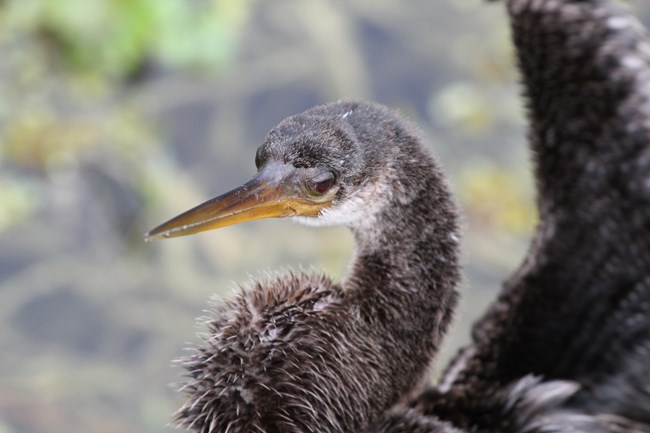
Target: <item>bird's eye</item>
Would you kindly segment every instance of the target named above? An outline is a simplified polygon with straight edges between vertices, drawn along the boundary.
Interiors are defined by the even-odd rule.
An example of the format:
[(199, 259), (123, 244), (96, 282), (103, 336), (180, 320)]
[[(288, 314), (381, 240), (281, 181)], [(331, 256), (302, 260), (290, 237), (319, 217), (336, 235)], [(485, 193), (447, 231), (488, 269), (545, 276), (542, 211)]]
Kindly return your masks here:
[(326, 193), (334, 185), (335, 179), (331, 173), (327, 173), (326, 175), (312, 180), (309, 185), (311, 192), (317, 195), (322, 195)]
[(262, 147), (259, 147), (256, 152), (255, 159), (255, 165), (258, 170), (263, 163), (264, 161), (263, 155), (263, 151)]

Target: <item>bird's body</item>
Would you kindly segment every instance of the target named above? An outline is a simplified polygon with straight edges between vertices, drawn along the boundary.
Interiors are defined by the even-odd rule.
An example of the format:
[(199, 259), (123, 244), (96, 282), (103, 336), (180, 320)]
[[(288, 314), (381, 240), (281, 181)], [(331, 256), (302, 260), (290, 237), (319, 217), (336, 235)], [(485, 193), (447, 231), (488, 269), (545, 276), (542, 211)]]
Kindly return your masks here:
[(257, 218), (287, 216), (311, 224), (345, 224), (355, 233), (356, 249), (350, 273), (339, 285), (322, 276), (286, 275), (251, 284), (232, 300), (216, 307), (205, 343), (185, 362), (189, 371), (188, 402), (177, 414), (181, 424), (203, 433), (279, 432), (378, 433), (650, 433), (650, 64), (650, 41), (636, 20), (606, 0), (506, 0), (529, 105), (530, 140), (535, 159), (540, 224), (526, 260), (473, 332), (472, 343), (455, 358), (439, 383), (405, 403), (417, 389), (449, 323), (456, 300), (455, 287), (459, 279), (456, 212), (440, 170), (409, 125), (392, 112), (375, 104), (343, 102), (318, 107), (286, 120), (270, 132), (256, 159), (259, 171), (254, 180), (153, 230), (152, 237), (177, 236)]
[[(218, 306), (213, 319), (208, 320), (209, 339), (185, 362), (192, 378), (185, 388), (190, 397), (177, 416), (181, 424), (203, 432), (358, 432), (392, 406), (406, 398), (421, 382), (451, 318), (457, 295), (455, 287), (459, 279), (456, 210), (436, 163), (410, 125), (387, 109), (372, 103), (342, 102), (318, 107), (287, 119), (270, 132), (257, 155), (259, 178), (282, 185), (284, 196), (294, 197), (304, 181), (329, 182), (328, 172), (333, 174), (331, 201), (314, 216), (300, 216), (301, 221), (313, 224), (345, 223), (355, 233), (356, 249), (351, 272), (339, 285), (322, 276), (299, 274), (269, 277), (266, 281), (252, 283), (234, 299)], [(238, 203), (246, 199), (250, 186), (234, 191)], [(156, 235), (177, 234), (167, 224)], [(178, 228), (198, 223), (185, 220), (171, 224)]]

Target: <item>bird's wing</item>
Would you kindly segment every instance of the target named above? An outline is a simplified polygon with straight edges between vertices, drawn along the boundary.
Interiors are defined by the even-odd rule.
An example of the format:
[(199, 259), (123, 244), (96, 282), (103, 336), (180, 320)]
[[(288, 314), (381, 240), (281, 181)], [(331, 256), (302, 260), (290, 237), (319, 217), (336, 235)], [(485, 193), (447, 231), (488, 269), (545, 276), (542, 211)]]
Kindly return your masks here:
[(530, 145), (534, 156), (540, 223), (528, 255), (519, 270), (506, 283), (501, 296), (474, 328), (472, 347), (458, 357), (443, 380), (453, 391), (468, 395), (495, 383), (504, 386), (530, 374), (549, 380), (571, 380), (582, 386), (569, 405), (590, 412), (615, 414), (650, 425), (650, 39), (641, 24), (626, 11), (607, 0), (507, 0), (507, 6), (528, 106)]

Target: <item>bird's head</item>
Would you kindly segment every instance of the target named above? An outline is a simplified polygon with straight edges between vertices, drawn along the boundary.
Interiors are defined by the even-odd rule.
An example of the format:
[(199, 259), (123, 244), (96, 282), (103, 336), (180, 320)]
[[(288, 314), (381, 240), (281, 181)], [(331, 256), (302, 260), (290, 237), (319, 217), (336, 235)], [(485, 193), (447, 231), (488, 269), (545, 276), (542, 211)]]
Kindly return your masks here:
[(253, 179), (233, 190), (208, 201), (164, 223), (147, 233), (146, 239), (177, 237), (257, 219), (277, 217), (295, 217), (302, 223), (313, 225), (331, 225), (340, 224), (352, 226), (369, 217), (385, 202), (385, 195), (391, 193), (383, 181), (392, 170), (399, 146), (390, 144), (403, 133), (396, 115), (375, 103), (339, 102), (317, 107), (286, 119), (268, 133), (265, 141), (257, 150), (255, 160), (258, 172)]

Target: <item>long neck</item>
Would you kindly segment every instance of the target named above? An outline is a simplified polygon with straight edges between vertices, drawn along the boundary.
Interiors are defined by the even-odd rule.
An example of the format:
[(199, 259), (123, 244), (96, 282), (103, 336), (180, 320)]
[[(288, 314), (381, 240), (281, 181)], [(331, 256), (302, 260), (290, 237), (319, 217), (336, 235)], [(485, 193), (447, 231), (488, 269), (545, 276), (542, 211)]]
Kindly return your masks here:
[(459, 281), (458, 258), (458, 234), (455, 207), (439, 174), (435, 174), (435, 178), (419, 180), (420, 185), (411, 185), (417, 191), (395, 196), (373, 218), (354, 230), (357, 243), (357, 251), (351, 275), (344, 283), (344, 287), (358, 305), (360, 316), (382, 335), (382, 348), (397, 377), (416, 377), (415, 371), (425, 371), (433, 356), (450, 321), (457, 297), (455, 287)]

